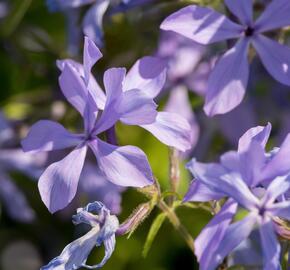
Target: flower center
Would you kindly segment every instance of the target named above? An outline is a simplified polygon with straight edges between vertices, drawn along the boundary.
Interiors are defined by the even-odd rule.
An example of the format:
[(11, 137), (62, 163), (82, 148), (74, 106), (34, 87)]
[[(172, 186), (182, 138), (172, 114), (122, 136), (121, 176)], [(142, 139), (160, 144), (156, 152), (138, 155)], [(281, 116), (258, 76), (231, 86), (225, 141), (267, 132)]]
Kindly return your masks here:
[(249, 26), (250, 27), (247, 27), (244, 33), (245, 33), (245, 36), (249, 37), (253, 35), (255, 30), (254, 28)]

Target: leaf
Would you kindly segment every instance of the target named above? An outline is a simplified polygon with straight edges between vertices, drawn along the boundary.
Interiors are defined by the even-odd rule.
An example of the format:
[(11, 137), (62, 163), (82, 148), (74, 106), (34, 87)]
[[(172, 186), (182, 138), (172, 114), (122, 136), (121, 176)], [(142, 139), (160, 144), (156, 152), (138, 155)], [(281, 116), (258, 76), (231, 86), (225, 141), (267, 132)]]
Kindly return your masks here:
[(166, 215), (165, 213), (160, 213), (153, 221), (146, 239), (142, 253), (142, 256), (145, 258), (148, 254), (149, 251), (156, 236), (164, 221), (165, 221)]

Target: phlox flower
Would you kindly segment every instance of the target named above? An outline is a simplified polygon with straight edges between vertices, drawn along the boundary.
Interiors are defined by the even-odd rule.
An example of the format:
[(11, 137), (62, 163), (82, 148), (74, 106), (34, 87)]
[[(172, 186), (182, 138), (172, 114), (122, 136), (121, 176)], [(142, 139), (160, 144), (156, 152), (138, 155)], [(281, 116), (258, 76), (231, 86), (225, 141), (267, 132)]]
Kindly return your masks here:
[[(93, 203), (89, 203), (86, 207), (77, 209), (77, 214), (73, 216), (73, 222), (75, 225), (80, 224), (87, 224), (92, 228), (85, 235), (77, 239), (65, 247), (60, 255), (41, 268), (41, 270), (73, 270), (81, 268), (92, 269), (102, 268), (111, 256), (115, 248), (116, 241), (115, 234), (119, 226), (119, 222), (117, 217), (110, 214), (110, 212), (102, 202), (95, 202)], [(95, 246), (100, 246), (103, 244), (105, 248), (105, 253), (104, 257), (100, 263), (96, 265), (90, 266), (85, 263), (90, 253)]]
[(225, 3), (230, 11), (238, 18), (239, 24), (232, 21), (225, 16), (209, 8), (193, 5), (183, 8), (166, 18), (161, 25), (161, 29), (173, 31), (202, 44), (209, 44), (221, 41), (238, 38), (238, 42), (222, 56), (216, 64), (209, 78), (207, 89), (204, 109), (207, 115), (212, 116), (218, 114), (223, 114), (229, 112), (241, 102), (244, 96), (248, 81), (249, 74), (248, 51), (250, 45), (253, 45), (267, 71), (278, 81), (289, 86), (290, 82), (290, 48), (279, 43), (265, 36), (264, 33), (273, 30), (290, 25), (290, 2), (287, 0), (274, 0), (269, 4), (261, 15), (254, 21), (253, 16), (253, 0), (225, 0)]
[[(200, 163), (193, 159), (188, 166), (196, 179), (192, 183), (188, 192), (185, 197), (184, 201), (200, 201), (217, 200), (224, 197), (228, 198), (222, 208), (202, 231), (195, 241), (196, 255), (200, 263), (201, 269), (211, 270), (216, 268), (230, 252), (246, 239), (255, 228), (259, 229), (262, 245), (264, 262), (264, 269), (280, 269), (280, 252), (281, 248), (275, 232), (275, 218), (290, 219), (290, 203), (286, 195), (290, 188), (290, 161), (289, 157), (290, 135), (286, 137), (280, 148), (275, 148), (267, 154), (264, 149), (270, 133), (271, 127), (269, 123), (266, 127), (258, 126), (247, 131), (239, 140), (238, 151), (230, 151), (221, 156), (219, 163)], [(231, 223), (239, 206), (249, 212), (242, 220)]]

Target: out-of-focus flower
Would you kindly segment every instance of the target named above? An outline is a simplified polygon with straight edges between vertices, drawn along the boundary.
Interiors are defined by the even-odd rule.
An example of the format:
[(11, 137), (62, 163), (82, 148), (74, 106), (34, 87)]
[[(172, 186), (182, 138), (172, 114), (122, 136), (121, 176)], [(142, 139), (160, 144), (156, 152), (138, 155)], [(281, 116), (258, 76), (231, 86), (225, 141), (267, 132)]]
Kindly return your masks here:
[(86, 5), (90, 5), (84, 16), (82, 23), (82, 28), (83, 34), (91, 39), (101, 48), (103, 44), (103, 19), (106, 12), (111, 6), (109, 13), (113, 14), (117, 12), (123, 12), (131, 8), (148, 3), (155, 0), (86, 0), (46, 0), (47, 5), (50, 11), (54, 12), (58, 11), (62, 11), (65, 15), (67, 19), (69, 45), (70, 51), (73, 54), (77, 53), (78, 47), (79, 42), (81, 38), (79, 26), (79, 8)]
[(29, 205), (25, 196), (10, 177), (9, 173), (15, 171), (20, 172), (34, 179), (40, 176), (42, 171), (43, 166), (46, 160), (46, 155), (37, 155), (37, 156), (26, 154), (19, 148), (15, 147), (17, 139), (12, 128), (1, 112), (0, 113), (0, 199), (4, 205), (10, 217), (21, 222), (32, 222), (35, 217), (35, 213)]
[[(288, 155), (290, 143), (290, 133), (285, 139), (280, 148), (275, 148), (271, 153), (265, 153), (265, 147), (272, 127), (269, 125), (265, 127), (256, 127), (249, 130), (240, 138), (237, 152), (232, 151), (228, 152), (221, 156), (220, 163), (203, 164), (193, 160), (189, 163), (189, 168), (197, 180), (192, 182), (190, 189), (185, 198), (185, 201), (201, 201), (216, 200), (226, 196), (228, 199), (220, 211), (201, 232), (195, 242), (196, 255), (200, 263), (202, 269), (215, 269), (231, 251), (247, 238), (255, 226), (258, 226), (261, 238), (264, 257), (264, 265), (265, 269), (280, 269), (280, 264), (279, 260), (280, 252), (280, 246), (275, 233), (275, 216), (289, 220), (290, 206), (290, 201), (286, 200), (284, 196), (290, 187), (290, 159)], [(250, 212), (243, 220), (230, 224), (237, 210), (238, 205)]]
[[(84, 223), (90, 225), (91, 227), (90, 231), (82, 237), (77, 239), (65, 247), (61, 254), (55, 258), (47, 265), (41, 268), (41, 270), (75, 270), (80, 268), (93, 269), (102, 268), (111, 256), (115, 248), (116, 239), (115, 238), (115, 233), (119, 226), (119, 222), (116, 216), (110, 214), (110, 212), (103, 203), (99, 202), (89, 203), (85, 208), (77, 208), (77, 214), (73, 216), (73, 222), (75, 225)], [(105, 248), (105, 253), (104, 257), (100, 263), (96, 265), (90, 266), (86, 264), (87, 259), (90, 253), (95, 246), (101, 246), (103, 243)]]
[(265, 10), (255, 22), (253, 16), (252, 0), (226, 0), (225, 2), (230, 11), (238, 18), (241, 24), (236, 24), (223, 15), (209, 8), (201, 7), (194, 5), (186, 7), (176, 12), (165, 19), (161, 25), (161, 29), (174, 31), (191, 39), (202, 44), (210, 44), (216, 42), (236, 38), (240, 40), (228, 51), (224, 54), (214, 67), (209, 79), (204, 110), (210, 116), (226, 113), (230, 111), (238, 105), (243, 99), (248, 81), (249, 73), (249, 68), (247, 52), (250, 44), (254, 46), (268, 72), (277, 80), (283, 84), (290, 85), (290, 50), (289, 48), (270, 39), (262, 34), (275, 29), (290, 25), (290, 2), (287, 0), (275, 0), (270, 3)]
[(113, 214), (118, 214), (121, 212), (121, 208), (122, 192), (126, 189), (116, 185), (108, 181), (105, 176), (99, 169), (95, 164), (87, 163), (84, 167), (82, 173), (80, 177), (80, 184), (79, 193), (80, 197), (84, 192), (88, 198), (89, 201), (97, 200), (102, 201)]

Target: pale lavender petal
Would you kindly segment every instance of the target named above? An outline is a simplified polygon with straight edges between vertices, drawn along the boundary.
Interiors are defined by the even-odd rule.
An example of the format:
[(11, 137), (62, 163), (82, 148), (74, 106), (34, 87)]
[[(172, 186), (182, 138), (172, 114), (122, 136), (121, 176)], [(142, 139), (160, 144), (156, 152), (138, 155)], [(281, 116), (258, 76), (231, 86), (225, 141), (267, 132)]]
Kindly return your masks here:
[(255, 27), (257, 31), (262, 32), (271, 30), (290, 25), (290, 16), (289, 18), (290, 10), (290, 2), (287, 0), (274, 0), (269, 3), (269, 4), (265, 10), (257, 20), (256, 19)]
[(266, 37), (262, 35), (257, 35), (253, 40), (253, 44), (258, 53), (263, 64), (267, 71), (278, 81), (286, 85), (290, 86), (290, 48)]
[(191, 135), (191, 129), (190, 125), (186, 119), (177, 114), (165, 112), (159, 112), (154, 123), (149, 125), (142, 125), (143, 128), (147, 130), (151, 133), (159, 140), (166, 145), (173, 147), (183, 152), (191, 148), (191, 144), (192, 140)]
[(290, 178), (286, 176), (279, 176), (281, 177), (277, 177), (273, 180), (271, 182), (267, 188), (265, 196), (268, 198), (268, 203), (269, 201), (272, 203), (281, 195), (285, 194), (290, 188)]
[(264, 149), (260, 143), (260, 142), (253, 140), (250, 144), (249, 148), (245, 151), (239, 153), (240, 159), (240, 171), (243, 179), (247, 184), (248, 186), (253, 187), (257, 185), (260, 181), (260, 174), (263, 167), (266, 163), (266, 157)]
[(214, 270), (223, 260), (227, 255), (243, 241), (249, 236), (252, 231), (257, 220), (256, 216), (252, 214), (250, 214), (242, 220), (234, 223), (229, 226), (226, 231), (224, 235), (224, 237), (220, 243), (219, 247), (216, 250), (216, 254), (211, 259), (210, 266), (203, 270)]
[(86, 87), (84, 82), (81, 77), (77, 72), (75, 68), (74, 69), (72, 65), (65, 65), (62, 72), (59, 78), (59, 84), (61, 88), (62, 92), (66, 98), (75, 108), (83, 117), (85, 114), (85, 109), (87, 102), (88, 91)]
[(89, 83), (90, 78), (91, 74), (91, 70), (92, 68), (99, 59), (102, 58), (102, 54), (99, 49), (94, 42), (87, 37), (85, 37), (84, 48), (83, 56), (84, 74), (85, 82), (87, 86)]
[(239, 154), (235, 151), (228, 151), (221, 155), (220, 160), (221, 165), (227, 169), (227, 170), (232, 171), (239, 172), (240, 168), (240, 158)]
[(239, 173), (233, 172), (228, 172), (225, 168), (220, 165), (216, 163), (210, 163), (208, 164), (200, 163), (193, 159), (187, 166), (191, 171), (196, 178), (196, 179), (200, 181), (216, 192), (223, 194), (235, 199), (237, 202), (247, 209), (253, 209), (259, 202), (258, 200), (249, 189), (246, 184), (240, 177)]
[(276, 235), (273, 225), (271, 221), (264, 221), (260, 228), (261, 245), (263, 249), (263, 255), (264, 265), (263, 269), (268, 270), (279, 270), (281, 269), (280, 260), (280, 256), (281, 248)]
[(13, 180), (9, 178), (9, 176), (1, 173), (0, 176), (0, 197), (10, 217), (15, 220), (22, 222), (32, 222), (35, 218), (35, 213), (31, 207), (29, 205), (27, 200), (24, 195), (20, 190), (13, 182)]
[(51, 261), (47, 265), (42, 267), (41, 270), (69, 270), (81, 268), (86, 261), (91, 251), (95, 247), (99, 234), (99, 227), (95, 227), (83, 236), (77, 239), (71, 243), (67, 245), (59, 256), (55, 258)]
[(197, 180), (193, 180), (190, 185), (188, 190), (183, 200), (185, 202), (189, 201), (196, 202), (205, 202), (213, 200), (219, 200), (225, 196), (210, 189), (205, 185), (201, 182)]
[(110, 2), (110, 0), (99, 0), (88, 10), (84, 18), (83, 23), (83, 31), (84, 35), (88, 37), (95, 42), (98, 46), (102, 47), (103, 45), (103, 17), (109, 6)]
[(125, 78), (126, 72), (126, 68), (109, 68), (104, 74), (104, 84), (106, 92), (107, 98), (104, 110), (100, 118), (97, 123), (96, 129), (96, 133), (100, 133), (108, 129), (114, 125), (118, 121), (120, 117), (120, 113), (118, 110), (118, 106), (121, 100), (123, 92), (123, 83)]
[(290, 134), (288, 134), (277, 153), (274, 156), (267, 164), (264, 168), (261, 174), (260, 178), (264, 180), (269, 180), (274, 178), (278, 176), (288, 175), (290, 171)]
[[(93, 99), (97, 105), (98, 108), (102, 110), (104, 109), (106, 101), (106, 97), (104, 92), (99, 85), (94, 76), (92, 73), (90, 73), (89, 82), (87, 87), (90, 94)], [(85, 73), (83, 65), (73, 60), (69, 59), (64, 59), (66, 60), (57, 60), (57, 66), (62, 72), (66, 64), (67, 65), (71, 65), (83, 79), (85, 77)]]
[(289, 201), (285, 201), (278, 203), (273, 204), (273, 205), (266, 210), (270, 211), (274, 216), (277, 216), (284, 219), (289, 220), (290, 220), (290, 201), (288, 200)]
[(260, 143), (263, 148), (265, 147), (270, 135), (272, 127), (270, 122), (269, 124), (268, 122), (267, 126), (258, 126), (251, 128), (244, 133), (239, 140), (238, 151), (238, 152), (242, 152), (247, 150), (251, 144), (251, 141), (254, 140)]
[(50, 151), (55, 150), (62, 149), (75, 146), (79, 144), (82, 140), (82, 135), (76, 135), (72, 134), (68, 131), (61, 125), (59, 123), (47, 120), (41, 120), (34, 124), (31, 128), (26, 138), (22, 140), (21, 144), (24, 151), (27, 152)]
[(222, 208), (206, 226), (201, 232), (195, 241), (195, 254), (200, 264), (200, 270), (209, 270), (215, 268), (209, 268), (212, 263), (213, 257), (223, 238), (228, 227), (237, 211), (237, 204), (232, 200), (228, 200), (223, 206)]
[(124, 84), (124, 91), (132, 90), (133, 89), (137, 89), (141, 90), (151, 98), (155, 98), (159, 93), (162, 89), (165, 83), (166, 77), (166, 62), (162, 59), (155, 57), (147, 56), (138, 60), (133, 66), (128, 73), (125, 79)]
[(6, 171), (18, 171), (30, 177), (37, 179), (39, 178), (43, 170), (43, 168), (47, 161), (47, 153), (24, 153), (22, 149), (17, 148), (15, 149), (6, 149), (0, 150), (0, 168)]
[(242, 24), (247, 25), (251, 25), (253, 22), (253, 1), (251, 0), (225, 0), (225, 3), (231, 12), (239, 19)]
[(153, 184), (153, 178), (151, 169), (146, 156), (144, 152), (138, 148), (133, 146), (128, 146), (118, 147), (104, 142), (100, 140), (94, 140), (89, 143), (89, 145), (93, 151), (98, 161), (98, 164), (100, 168), (106, 176), (108, 180), (120, 186), (125, 186), (142, 187)]
[(197, 122), (196, 118), (191, 106), (189, 98), (187, 89), (183, 86), (178, 86), (171, 90), (169, 99), (165, 108), (165, 111), (178, 114), (185, 118), (189, 123), (191, 128), (191, 148), (194, 148), (198, 140), (199, 136), (199, 126)]
[(77, 190), (79, 179), (84, 163), (87, 151), (87, 147), (83, 146), (74, 150), (62, 160), (54, 163), (49, 166), (44, 172), (39, 180), (38, 185), (42, 200), (49, 210), (49, 211), (53, 213), (67, 206), (75, 196)]
[(197, 42), (203, 44), (208, 44), (228, 39), (237, 38), (242, 35), (243, 27), (229, 20), (228, 18), (212, 9), (204, 7), (200, 7), (195, 5), (191, 5), (184, 8), (172, 14), (163, 21), (160, 27), (163, 30), (170, 30), (180, 34)]
[(248, 82), (249, 72), (249, 65), (247, 55), (249, 44), (249, 39), (241, 38), (234, 47), (225, 53), (215, 66), (209, 78), (208, 86), (206, 94), (206, 99), (204, 109), (207, 115), (212, 116), (218, 114), (227, 113), (240, 104), (244, 96)]
[(133, 89), (123, 93), (121, 100), (117, 107), (120, 114), (120, 121), (128, 125), (144, 125), (153, 123), (155, 121), (157, 114), (157, 110), (156, 112), (157, 105), (152, 98), (148, 97), (148, 95), (141, 90), (137, 89)]

